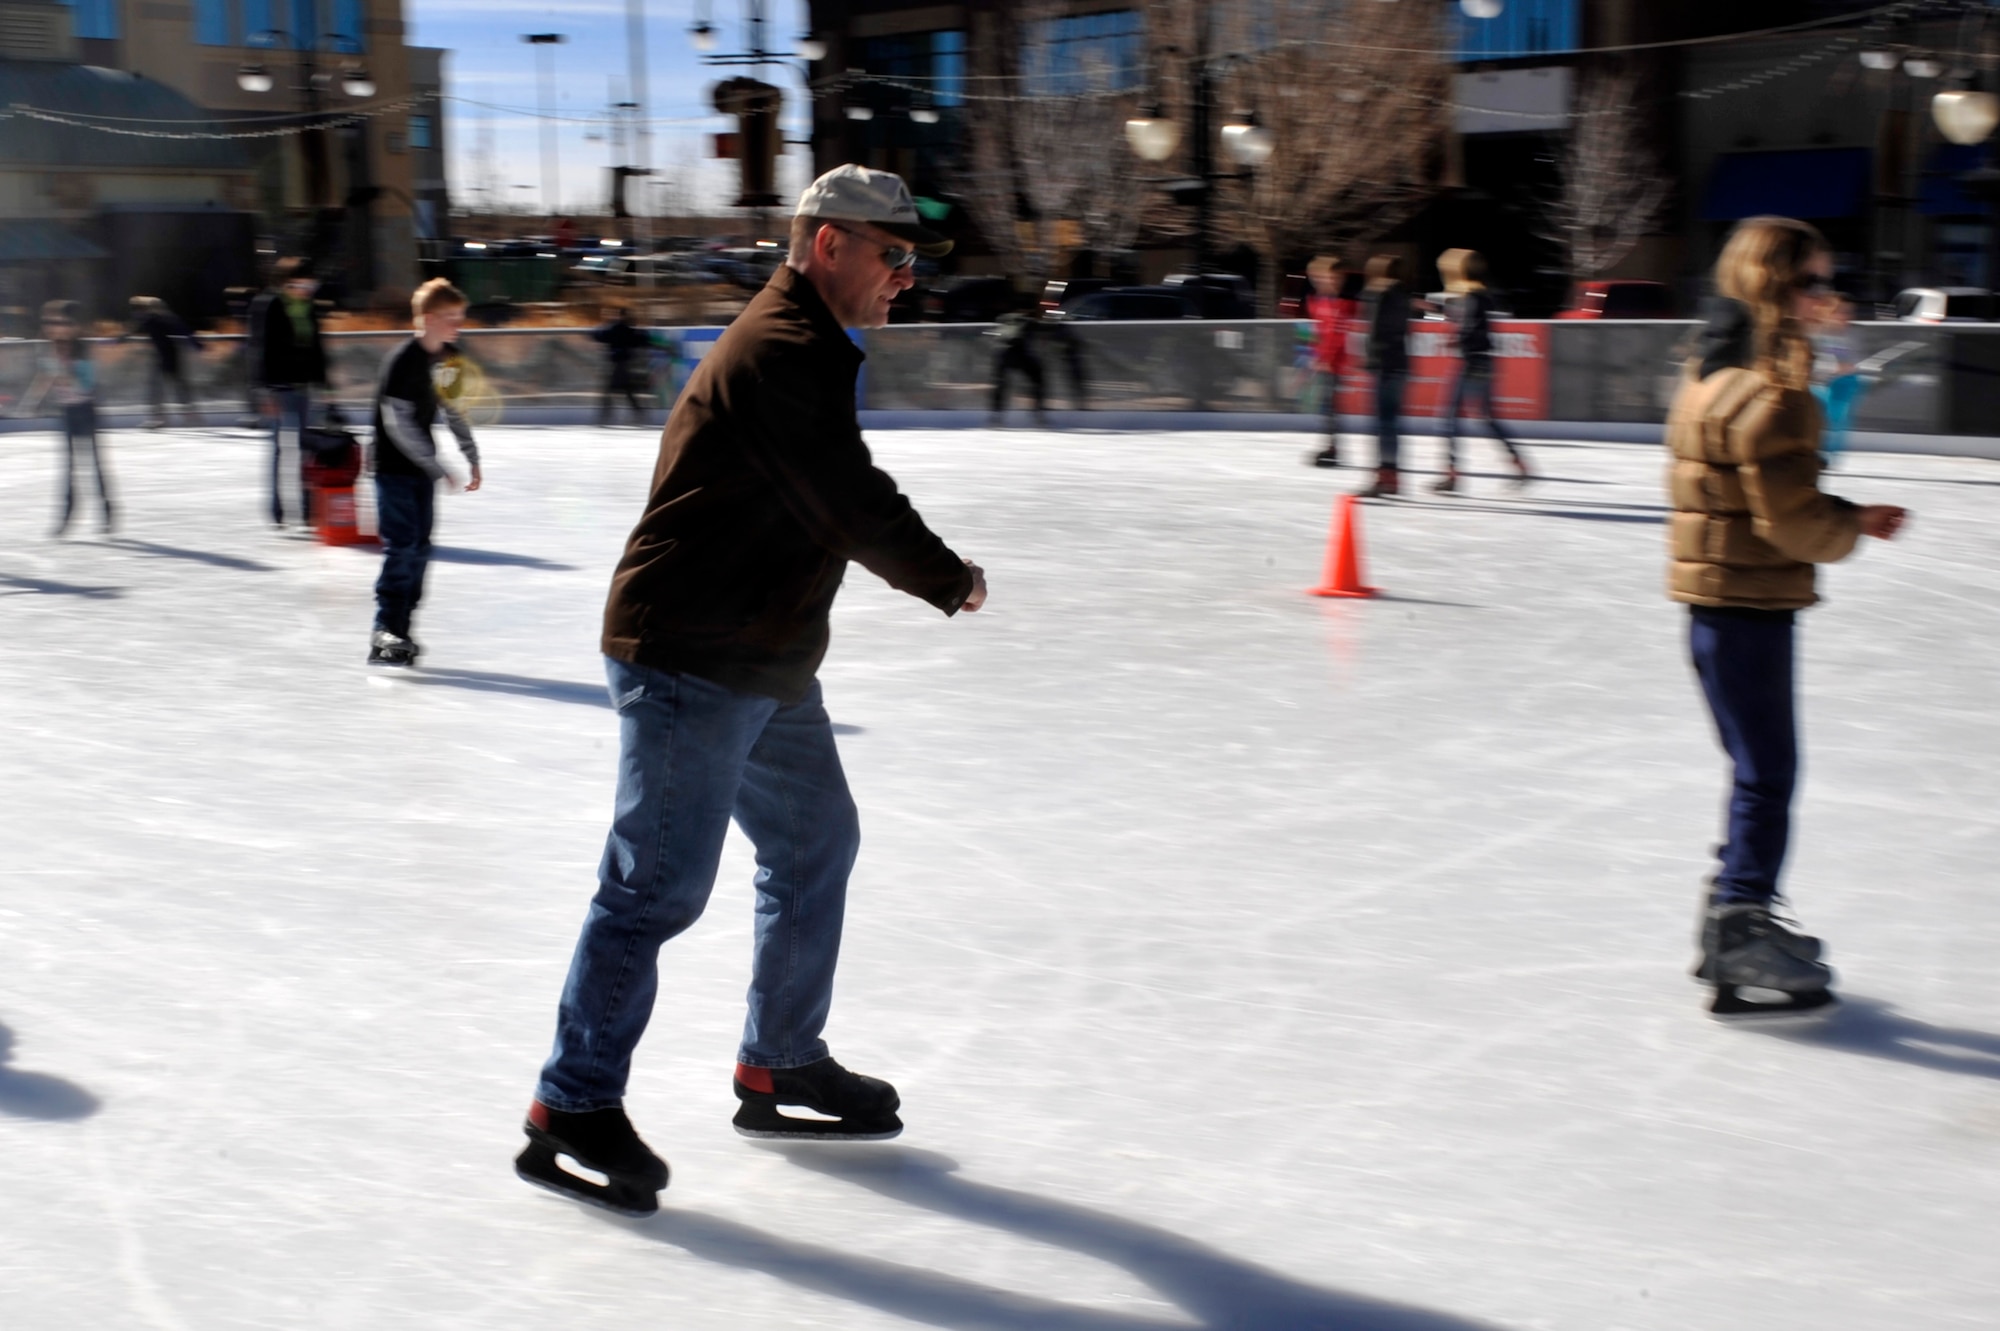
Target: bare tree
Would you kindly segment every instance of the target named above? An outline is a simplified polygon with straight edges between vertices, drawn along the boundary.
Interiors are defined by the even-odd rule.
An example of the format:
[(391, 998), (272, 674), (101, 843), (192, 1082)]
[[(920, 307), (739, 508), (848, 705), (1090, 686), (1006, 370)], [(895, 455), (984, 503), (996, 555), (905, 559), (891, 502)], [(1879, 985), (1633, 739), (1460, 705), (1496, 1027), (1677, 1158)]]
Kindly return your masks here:
[(1640, 82), (1634, 73), (1613, 69), (1598, 69), (1585, 76), (1575, 98), (1569, 138), (1558, 164), (1560, 186), (1547, 214), (1541, 235), (1561, 246), (1572, 281), (1585, 282), (1616, 266), (1663, 217), (1671, 188), (1656, 152), (1644, 138), (1636, 102)]
[(1072, 248), (1109, 253), (1129, 249), (1137, 238), (1144, 199), (1138, 162), (1127, 145), (1123, 127), (1133, 100), (1120, 86), (1122, 73), (1099, 60), (1072, 64), (1060, 49), (1058, 22), (1071, 11), (1063, 0), (1023, 0), (1002, 10), (997, 38), (983, 63), (985, 70), (1015, 77), (981, 86), (1005, 90), (969, 106), (967, 150), (952, 183), (977, 225), (1013, 277), (1039, 287)]
[[(1260, 306), (1274, 314), (1284, 264), (1317, 249), (1336, 249), (1381, 235), (1408, 218), (1431, 196), (1445, 128), (1447, 72), (1435, 6), (1418, 3), (1355, 3), (1350, 0), (1270, 0), (1258, 5), (1211, 6), (1203, 0), (1173, 0), (1169, 31), (1195, 35), (1195, 24), (1214, 22), (1208, 67), (1218, 78), (1217, 124), (1236, 111), (1253, 111), (1272, 142), (1270, 157), (1243, 178), (1225, 181), (1218, 200), (1217, 230), (1246, 243), (1260, 257)], [(1222, 168), (1236, 165), (1217, 154)]]

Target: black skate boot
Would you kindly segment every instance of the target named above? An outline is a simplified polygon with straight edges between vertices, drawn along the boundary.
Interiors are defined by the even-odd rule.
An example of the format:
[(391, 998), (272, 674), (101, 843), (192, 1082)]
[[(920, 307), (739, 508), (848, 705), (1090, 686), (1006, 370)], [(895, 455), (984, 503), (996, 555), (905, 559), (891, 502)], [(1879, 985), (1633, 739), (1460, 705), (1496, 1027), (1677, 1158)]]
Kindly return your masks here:
[[(1768, 939), (1772, 945), (1805, 962), (1822, 962), (1824, 945), (1818, 937), (1794, 932), (1788, 927), (1796, 923), (1781, 912), (1784, 902), (1774, 897), (1766, 906), (1770, 919)], [(1710, 899), (1698, 924), (1696, 942), (1700, 955), (1689, 975), (1698, 982), (1706, 982), (1710, 956), (1709, 945), (1709, 919), (1720, 906)]]
[[(620, 1106), (575, 1114), (551, 1109), (537, 1101), (531, 1104), (524, 1127), (530, 1143), (515, 1160), (516, 1174), (531, 1184), (625, 1215), (646, 1216), (658, 1211), (657, 1193), (668, 1185), (670, 1170), (640, 1139)], [(603, 1184), (579, 1176), (562, 1167), (557, 1158), (566, 1155), (577, 1165), (605, 1176)]]
[[(886, 1140), (900, 1135), (903, 1125), (895, 1112), (901, 1103), (894, 1088), (882, 1080), (850, 1072), (830, 1057), (795, 1069), (766, 1069), (737, 1064), (733, 1087), (741, 1104), (732, 1121), (739, 1134), (758, 1138), (797, 1139)], [(801, 1107), (825, 1118), (806, 1117), (782, 1112), (781, 1106)]]
[(1314, 466), (1321, 468), (1338, 468), (1340, 464), (1340, 456), (1337, 442), (1329, 442), (1324, 448), (1310, 458)]
[(1817, 954), (1818, 940), (1788, 932), (1773, 918), (1769, 906), (1750, 902), (1713, 905), (1707, 913), (1703, 936), (1704, 957), (1699, 977), (1716, 988), (1709, 1013), (1720, 1020), (1793, 1020), (1830, 1015), (1838, 1001), (1829, 989), (1834, 973), (1818, 960), (1799, 955), (1808, 942)]
[(420, 650), (412, 639), (378, 628), (372, 633), (370, 650), (367, 660), (368, 666), (394, 669), (409, 669), (414, 667)]

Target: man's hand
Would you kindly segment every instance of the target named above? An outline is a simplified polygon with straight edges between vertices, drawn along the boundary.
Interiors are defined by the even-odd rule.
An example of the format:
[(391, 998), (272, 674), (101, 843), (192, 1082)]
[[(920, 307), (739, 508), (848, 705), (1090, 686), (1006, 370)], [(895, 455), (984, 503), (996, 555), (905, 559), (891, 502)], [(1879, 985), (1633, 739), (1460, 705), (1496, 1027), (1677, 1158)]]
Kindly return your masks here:
[(960, 608), (965, 611), (972, 612), (979, 610), (986, 600), (987, 589), (982, 568), (966, 559), (965, 563), (974, 576), (974, 586), (963, 602)]
[(1861, 508), (1859, 518), (1862, 533), (1867, 536), (1885, 540), (1892, 539), (1900, 530), (1907, 518), (1907, 510), (1899, 506), (1887, 505), (1868, 505)]
[(469, 493), (480, 489), (482, 484), (482, 474), (480, 466), (476, 463), (471, 465), (471, 473), (470, 478), (463, 487), (464, 491)]

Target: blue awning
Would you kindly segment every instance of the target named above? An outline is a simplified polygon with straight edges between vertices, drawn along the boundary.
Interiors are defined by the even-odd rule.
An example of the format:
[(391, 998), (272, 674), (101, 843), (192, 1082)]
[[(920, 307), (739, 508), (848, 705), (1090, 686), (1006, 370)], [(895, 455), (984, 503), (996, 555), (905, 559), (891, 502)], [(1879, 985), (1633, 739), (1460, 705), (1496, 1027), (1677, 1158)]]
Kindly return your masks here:
[(1722, 153), (1712, 168), (1700, 213), (1703, 220), (1732, 221), (1759, 215), (1777, 215), (1807, 220), (1850, 217), (1862, 213), (1870, 195), (1870, 151), (1858, 147), (1783, 151)]
[(1989, 145), (1982, 143), (1973, 145), (1942, 144), (1936, 147), (1927, 161), (1919, 192), (1918, 207), (1921, 214), (1936, 216), (1988, 215), (1992, 203), (1968, 195), (1957, 178), (1963, 174), (1988, 165)]

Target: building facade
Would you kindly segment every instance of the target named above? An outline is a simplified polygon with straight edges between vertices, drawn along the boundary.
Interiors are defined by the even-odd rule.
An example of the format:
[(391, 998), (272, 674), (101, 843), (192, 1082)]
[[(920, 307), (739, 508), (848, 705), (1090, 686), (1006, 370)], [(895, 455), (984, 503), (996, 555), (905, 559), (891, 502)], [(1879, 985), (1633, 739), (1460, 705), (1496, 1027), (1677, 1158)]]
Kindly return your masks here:
[[(412, 139), (441, 130), (436, 100), (416, 100), (414, 74), (424, 61), (405, 46), (402, 0), (66, 0), (78, 53), (85, 63), (132, 74), (172, 89), (218, 118), (265, 126), (282, 116), (301, 126), (387, 105), (394, 108), (359, 121), (244, 142), (256, 161), (256, 206), (272, 248), (305, 253), (327, 272), (330, 294), (355, 304), (407, 292), (416, 277), (420, 153)], [(425, 179), (444, 179), (434, 161)]]

